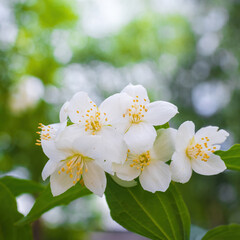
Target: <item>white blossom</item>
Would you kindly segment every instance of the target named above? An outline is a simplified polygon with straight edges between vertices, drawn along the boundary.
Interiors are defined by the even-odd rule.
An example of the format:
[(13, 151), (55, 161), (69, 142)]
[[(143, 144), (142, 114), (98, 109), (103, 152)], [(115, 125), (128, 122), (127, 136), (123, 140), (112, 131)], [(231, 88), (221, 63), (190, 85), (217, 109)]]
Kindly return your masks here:
[(192, 170), (199, 174), (204, 175), (214, 175), (223, 172), (226, 168), (225, 164), (222, 159), (218, 156), (214, 154), (215, 151), (220, 149), (220, 144), (224, 142), (229, 135), (225, 130), (218, 130), (218, 127), (210, 126), (202, 128), (195, 133), (195, 128), (194, 123), (190, 121), (185, 121), (179, 128), (177, 132), (175, 146), (175, 151), (172, 157), (172, 161), (170, 166), (172, 173), (172, 180), (179, 182), (184, 183), (188, 182), (192, 174)]
[(101, 137), (101, 141), (98, 142), (98, 149), (103, 152), (104, 157), (104, 161), (102, 164), (105, 170), (111, 173), (111, 167), (112, 162), (121, 163), (125, 160), (126, 157), (127, 147), (123, 139), (122, 129), (124, 124), (122, 113), (125, 108), (124, 105), (128, 98), (127, 94), (116, 94), (108, 98), (98, 107), (89, 97), (87, 93), (83, 92), (79, 92), (74, 95), (70, 101), (65, 103), (62, 108), (60, 112), (60, 117), (61, 121), (65, 121), (68, 115), (72, 123), (79, 127), (80, 131), (80, 135), (88, 135)]
[(135, 152), (131, 151), (128, 151), (128, 154), (124, 164), (113, 164), (113, 168), (116, 173), (116, 176), (123, 180), (127, 181), (131, 181), (139, 176), (139, 180), (142, 187), (146, 190), (152, 192), (161, 191), (163, 192), (167, 190), (171, 181), (171, 174), (169, 166), (165, 162), (171, 159), (171, 157), (174, 151), (174, 138), (176, 130), (168, 128), (170, 129), (161, 129), (157, 131), (157, 137), (152, 147), (146, 151), (139, 148)]
[[(46, 155), (50, 158), (43, 170), (42, 174), (43, 180), (50, 176), (50, 185), (53, 196), (61, 194), (79, 182), (85, 185), (89, 190), (98, 195), (102, 196), (105, 190), (106, 184), (106, 177), (103, 169), (101, 168), (102, 156), (99, 152), (96, 147), (99, 143), (100, 138), (96, 136), (82, 135), (80, 129), (76, 125), (72, 125), (67, 127), (62, 131), (54, 142), (55, 147), (51, 147), (51, 153)], [(45, 146), (46, 145), (51, 142), (46, 140)]]
[(122, 90), (122, 93), (126, 93), (130, 98), (128, 100), (128, 105), (123, 115), (126, 121), (126, 132), (124, 136), (124, 139), (128, 146), (131, 151), (135, 151), (139, 148), (146, 151), (151, 147), (156, 137), (156, 132), (153, 126), (162, 125), (166, 123), (173, 117), (178, 113), (177, 107), (169, 102), (161, 101), (157, 101), (150, 103), (147, 93), (146, 89), (141, 85), (134, 85), (130, 84)]

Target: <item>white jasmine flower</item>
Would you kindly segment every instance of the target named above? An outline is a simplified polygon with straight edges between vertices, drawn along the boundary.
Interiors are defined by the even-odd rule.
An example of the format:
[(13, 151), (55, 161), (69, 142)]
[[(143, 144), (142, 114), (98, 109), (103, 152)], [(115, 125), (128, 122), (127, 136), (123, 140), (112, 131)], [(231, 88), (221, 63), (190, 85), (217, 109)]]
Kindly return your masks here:
[(123, 116), (126, 120), (127, 123), (126, 128), (126, 133), (124, 139), (128, 146), (131, 151), (135, 151), (139, 148), (146, 151), (151, 147), (156, 137), (156, 132), (153, 126), (162, 125), (166, 123), (173, 117), (178, 113), (177, 107), (169, 102), (161, 101), (157, 101), (150, 103), (146, 90), (143, 86), (139, 85), (134, 85), (130, 84), (122, 90), (122, 93), (126, 93), (130, 98), (130, 102), (125, 112)]
[(184, 183), (188, 182), (192, 174), (192, 169), (197, 173), (203, 175), (214, 175), (224, 171), (226, 168), (225, 164), (220, 157), (214, 154), (215, 151), (220, 149), (220, 144), (224, 142), (229, 135), (225, 130), (217, 130), (220, 128), (216, 127), (210, 126), (202, 128), (195, 133), (195, 127), (194, 123), (190, 121), (185, 121), (179, 128), (177, 132), (176, 139), (175, 147), (176, 149), (172, 157), (172, 161), (170, 166), (172, 173), (172, 180), (178, 182)]
[[(101, 153), (97, 152), (96, 146), (99, 142), (99, 137), (95, 136), (82, 135), (78, 128), (74, 124), (65, 128), (59, 135), (55, 143), (55, 148), (51, 148), (51, 154), (45, 154), (50, 158), (43, 170), (42, 175), (44, 181), (50, 175), (50, 182), (51, 190), (54, 197), (61, 194), (79, 182), (83, 184), (90, 190), (97, 195), (102, 196), (105, 190), (106, 184), (106, 177), (103, 169), (99, 165), (102, 159)], [(46, 145), (50, 142), (47, 140)]]
[(121, 124), (123, 124), (124, 120), (122, 113), (125, 109), (124, 105), (127, 100), (127, 94), (116, 94), (106, 99), (99, 107), (88, 97), (87, 93), (83, 92), (79, 92), (74, 95), (70, 101), (64, 104), (60, 113), (60, 117), (62, 121), (66, 120), (68, 115), (71, 121), (76, 124), (82, 131), (80, 135), (84, 134), (86, 135), (99, 136), (102, 138), (98, 145), (98, 146), (104, 154), (104, 162), (102, 163), (106, 171), (111, 172), (111, 163), (113, 162), (122, 163), (126, 157), (127, 147), (123, 139), (123, 135), (115, 128), (122, 129)]
[(124, 164), (113, 164), (113, 168), (119, 178), (126, 181), (131, 181), (139, 176), (139, 180), (142, 187), (146, 190), (152, 192), (161, 191), (163, 192), (167, 190), (171, 181), (171, 172), (169, 166), (165, 162), (171, 159), (171, 157), (174, 151), (174, 142), (173, 140), (176, 133), (176, 130), (168, 128), (170, 129), (161, 129), (157, 131), (157, 137), (152, 147), (148, 150), (143, 152), (141, 148), (137, 148), (137, 152), (128, 151), (128, 155)]

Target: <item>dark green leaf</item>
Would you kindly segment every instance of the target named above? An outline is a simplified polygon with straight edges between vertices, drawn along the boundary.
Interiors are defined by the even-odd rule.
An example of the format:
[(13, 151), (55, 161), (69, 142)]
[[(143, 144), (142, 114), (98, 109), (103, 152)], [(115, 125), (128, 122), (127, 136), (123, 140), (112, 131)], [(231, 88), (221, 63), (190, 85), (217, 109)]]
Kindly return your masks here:
[(236, 170), (240, 171), (240, 144), (237, 144), (233, 146), (227, 151), (217, 151), (215, 154), (220, 156), (225, 163), (228, 169), (232, 170)]
[(14, 196), (17, 196), (24, 193), (38, 193), (42, 191), (45, 187), (42, 185), (38, 183), (34, 182), (30, 180), (20, 179), (9, 176), (4, 176), (6, 177), (0, 178), (0, 182), (6, 185), (9, 190), (11, 191)]
[(201, 239), (204, 240), (236, 240), (240, 239), (240, 225), (235, 224), (231, 224), (231, 225), (220, 226), (213, 229), (207, 232), (205, 236)]
[(3, 240), (19, 240), (21, 239), (28, 240), (32, 239), (31, 229), (29, 225), (27, 225), (23, 227), (17, 227), (13, 224), (23, 216), (17, 211), (17, 205), (15, 199), (13, 195), (10, 191), (4, 184), (0, 183), (0, 235), (0, 239)]
[(165, 193), (159, 192), (154, 194), (143, 190), (140, 184), (131, 188), (125, 188), (118, 185), (108, 175), (108, 182), (105, 194), (111, 213), (112, 218), (117, 222), (130, 231), (138, 233), (151, 239), (162, 240), (173, 240), (175, 239), (180, 240), (182, 239), (189, 240), (190, 224), (190, 217), (186, 206), (174, 183), (169, 188)]
[(91, 193), (87, 188), (83, 187), (79, 184), (77, 184), (64, 193), (58, 196), (54, 197), (53, 196), (49, 185), (40, 195), (36, 200), (36, 201), (33, 207), (27, 216), (22, 219), (18, 222), (15, 224), (20, 225), (21, 225), (29, 223), (34, 221), (39, 218), (42, 214), (55, 207), (61, 205), (66, 205), (70, 203), (72, 201), (78, 198), (91, 194)]

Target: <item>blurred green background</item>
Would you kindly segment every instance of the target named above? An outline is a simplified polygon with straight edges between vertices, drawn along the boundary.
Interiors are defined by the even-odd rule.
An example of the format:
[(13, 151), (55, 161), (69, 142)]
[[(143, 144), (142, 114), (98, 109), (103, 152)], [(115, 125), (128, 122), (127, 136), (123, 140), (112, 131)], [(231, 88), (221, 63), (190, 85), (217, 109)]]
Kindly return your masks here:
[[(230, 132), (231, 136), (222, 147), (227, 150), (232, 144), (240, 141), (240, 69), (239, 65), (240, 53), (240, 0), (199, 1), (195, 0), (131, 0), (0, 0), (0, 175), (9, 175), (41, 181), (41, 171), (47, 160), (41, 149), (35, 145), (38, 122), (46, 124), (58, 122), (58, 115), (61, 105), (79, 90), (86, 91), (98, 103), (110, 95), (119, 91), (130, 82), (134, 84), (141, 84), (146, 87), (152, 100), (167, 100), (177, 105), (180, 113), (171, 121), (170, 125), (177, 128), (184, 120), (193, 120), (198, 128), (208, 125), (216, 125)], [(208, 177), (194, 174), (190, 182), (184, 185), (179, 185), (188, 206), (193, 224), (206, 228), (211, 228), (217, 225), (233, 222), (240, 223), (240, 184), (240, 173), (227, 171), (220, 175)], [(35, 239), (88, 239), (90, 233), (98, 231), (122, 231), (121, 227), (111, 221), (105, 200), (93, 196), (72, 202), (69, 206), (54, 208), (33, 225)], [(33, 204), (34, 196), (24, 194), (18, 198), (18, 210), (26, 214)]]

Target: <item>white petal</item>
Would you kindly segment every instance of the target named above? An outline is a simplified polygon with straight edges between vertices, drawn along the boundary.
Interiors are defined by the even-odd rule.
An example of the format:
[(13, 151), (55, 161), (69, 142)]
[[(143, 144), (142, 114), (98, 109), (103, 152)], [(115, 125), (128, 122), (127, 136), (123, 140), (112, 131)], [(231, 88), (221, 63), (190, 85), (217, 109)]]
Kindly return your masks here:
[(56, 139), (56, 144), (57, 148), (63, 151), (69, 152), (69, 150), (71, 151), (73, 144), (76, 140), (76, 139), (85, 134), (84, 128), (76, 124), (72, 124), (74, 125), (67, 126), (58, 136), (57, 141)]
[(85, 186), (91, 191), (97, 195), (101, 197), (103, 194), (105, 190), (106, 186), (106, 178), (105, 173), (98, 165), (91, 161), (86, 164), (87, 165), (88, 171), (83, 173), (83, 178)]
[(137, 167), (131, 167), (129, 161), (125, 161), (125, 163), (123, 164), (117, 164), (113, 163), (113, 171), (116, 172), (117, 177), (119, 177), (121, 179), (126, 181), (130, 181), (136, 178), (140, 175), (141, 171), (142, 170), (135, 168)]
[(68, 110), (69, 102), (67, 102), (69, 101), (65, 102), (60, 111), (59, 116), (60, 122), (65, 122), (67, 120), (68, 114)]
[(56, 142), (53, 140), (42, 140), (41, 143), (44, 154), (50, 159), (51, 159), (55, 161), (59, 161), (65, 159), (67, 155), (64, 151), (59, 150), (56, 145)]
[(156, 162), (150, 164), (149, 166), (145, 167), (142, 173), (139, 178), (141, 184), (143, 188), (144, 189), (153, 193), (157, 191), (160, 191), (165, 192), (168, 188), (171, 181), (171, 174), (170, 169), (168, 165), (160, 161), (156, 161)]
[(110, 161), (105, 160), (98, 158), (99, 159), (94, 159), (96, 163), (97, 164), (106, 172), (112, 175), (114, 174), (112, 166), (113, 163)]
[(199, 174), (204, 175), (213, 175), (218, 174), (222, 172), (226, 169), (225, 163), (224, 162), (219, 156), (212, 154), (208, 160), (207, 162), (203, 161), (199, 159), (193, 159), (192, 162), (192, 166), (193, 170)]
[(44, 135), (49, 134), (50, 139), (46, 140), (43, 140), (46, 138), (42, 137), (41, 142), (41, 143), (43, 151), (48, 157), (49, 158), (55, 160), (61, 159), (63, 153), (57, 149), (55, 142), (61, 132), (65, 129), (67, 123), (65, 120), (65, 122), (54, 124), (49, 125), (44, 127), (42, 131), (41, 136)]
[(79, 153), (83, 155), (84, 156), (94, 159), (102, 158), (98, 150), (98, 145), (99, 145), (101, 141), (101, 137), (99, 136), (86, 135), (82, 135), (77, 137), (73, 143), (72, 148), (75, 153)]
[(151, 156), (153, 157), (157, 160), (163, 161), (165, 162), (171, 159), (172, 156), (175, 150), (175, 141), (177, 130), (176, 130), (172, 128), (167, 128), (169, 129), (160, 129), (157, 131), (157, 135), (156, 139), (154, 143), (153, 150), (153, 154), (156, 156), (152, 156), (152, 153)]
[(184, 183), (188, 182), (191, 177), (192, 174), (192, 170), (190, 160), (186, 155), (185, 152), (175, 152), (172, 157), (172, 161), (170, 165), (170, 169), (172, 174), (172, 180), (176, 182)]
[(140, 100), (146, 99), (145, 103), (149, 103), (149, 100), (147, 92), (145, 88), (141, 85), (134, 85), (130, 84), (128, 85), (121, 91), (126, 93), (130, 96), (134, 98), (136, 98), (136, 96), (138, 96)]
[(82, 114), (85, 114), (86, 111), (92, 107), (94, 103), (91, 103), (92, 101), (89, 97), (87, 93), (83, 92), (79, 92), (75, 94), (70, 101), (68, 107), (68, 111), (70, 120), (74, 123), (79, 123), (79, 120), (83, 119), (81, 118)]
[(127, 117), (123, 117), (123, 114), (125, 114), (127, 110), (131, 105), (132, 103), (132, 99), (128, 94), (124, 93), (119, 93), (113, 95), (109, 97), (103, 101), (99, 108), (101, 112), (106, 113), (106, 116), (110, 125), (116, 128), (120, 132), (125, 132), (129, 124), (129, 120)]
[(178, 110), (176, 106), (168, 102), (162, 101), (156, 101), (147, 105), (146, 108), (148, 110), (145, 114), (145, 120), (153, 125), (162, 125), (166, 123), (178, 113)]
[(131, 151), (137, 154), (140, 154), (152, 148), (154, 142), (157, 134), (153, 126), (147, 123), (141, 122), (137, 124), (132, 124), (131, 126), (124, 136), (124, 139), (127, 145), (130, 150)]
[(57, 196), (63, 193), (73, 186), (74, 184), (72, 179), (65, 173), (58, 174), (58, 171), (55, 171), (50, 177), (50, 185), (53, 196)]
[(214, 151), (216, 151), (220, 150), (221, 146), (219, 145), (214, 145)]
[(100, 133), (102, 138), (101, 142), (99, 146), (102, 153), (103, 157), (105, 160), (117, 163), (124, 163), (125, 160), (127, 156), (127, 146), (125, 142), (124, 143), (123, 135), (117, 132), (114, 128), (108, 127), (104, 127)]
[(51, 159), (49, 160), (48, 161), (44, 167), (42, 173), (42, 178), (44, 181), (54, 172), (55, 172), (59, 165), (59, 162), (55, 161)]
[(220, 128), (212, 126), (207, 126), (209, 127), (200, 128), (202, 129), (198, 130), (195, 136), (196, 137), (196, 141), (201, 141), (202, 138), (208, 137), (210, 141), (209, 140), (209, 144), (220, 144), (224, 142), (229, 135), (229, 133), (224, 130), (217, 130)]
[(195, 132), (195, 126), (193, 122), (191, 121), (187, 121), (182, 124), (181, 125), (178, 130), (176, 135), (176, 139), (175, 144), (176, 151), (185, 151), (190, 141), (194, 136)]
[(51, 126), (55, 129), (56, 133), (56, 139), (60, 133), (65, 129), (67, 125), (67, 121), (64, 121), (56, 124), (49, 125)]

